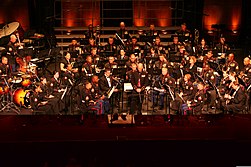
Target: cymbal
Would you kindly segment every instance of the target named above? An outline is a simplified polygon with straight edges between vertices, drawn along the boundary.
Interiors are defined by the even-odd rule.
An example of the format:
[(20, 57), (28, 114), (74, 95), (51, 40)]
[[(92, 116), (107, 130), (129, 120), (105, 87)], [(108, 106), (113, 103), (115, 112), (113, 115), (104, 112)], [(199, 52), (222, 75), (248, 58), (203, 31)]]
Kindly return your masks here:
[(34, 41), (30, 39), (25, 39), (21, 42), (26, 43), (32, 43)]
[(35, 33), (34, 36), (39, 38), (43, 38), (45, 36), (43, 34)]
[(27, 79), (25, 78), (30, 78), (31, 76), (32, 75), (25, 74), (21, 76), (22, 78)]
[(6, 24), (0, 31), (0, 38), (6, 36), (10, 35), (15, 31), (16, 31), (19, 26), (19, 23), (17, 22), (11, 22), (13, 23)]

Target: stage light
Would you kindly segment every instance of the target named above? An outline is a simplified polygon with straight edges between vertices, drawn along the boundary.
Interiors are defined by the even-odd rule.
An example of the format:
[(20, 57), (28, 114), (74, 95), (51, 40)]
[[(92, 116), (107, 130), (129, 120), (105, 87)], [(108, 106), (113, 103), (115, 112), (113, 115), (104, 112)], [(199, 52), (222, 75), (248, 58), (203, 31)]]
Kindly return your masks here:
[(71, 35), (71, 31), (69, 29), (66, 34), (69, 35)]
[(166, 35), (167, 33), (167, 31), (165, 30), (161, 30), (162, 34)]
[(213, 34), (213, 32), (214, 31), (210, 30), (209, 29), (208, 34)]
[(231, 31), (235, 34), (237, 34), (239, 32), (236, 30)]
[(143, 34), (143, 30), (139, 29), (141, 30), (138, 30), (138, 34), (141, 35)]

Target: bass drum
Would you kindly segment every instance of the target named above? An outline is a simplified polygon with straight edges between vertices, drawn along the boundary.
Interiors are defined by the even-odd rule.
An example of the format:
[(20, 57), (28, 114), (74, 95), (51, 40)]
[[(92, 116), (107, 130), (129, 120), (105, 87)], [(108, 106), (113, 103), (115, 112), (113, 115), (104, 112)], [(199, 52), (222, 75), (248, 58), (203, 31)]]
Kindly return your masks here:
[(23, 106), (27, 108), (30, 106), (30, 100), (29, 98), (32, 92), (31, 90), (25, 90), (21, 88), (17, 89), (14, 92), (13, 96), (13, 100), (16, 105)]

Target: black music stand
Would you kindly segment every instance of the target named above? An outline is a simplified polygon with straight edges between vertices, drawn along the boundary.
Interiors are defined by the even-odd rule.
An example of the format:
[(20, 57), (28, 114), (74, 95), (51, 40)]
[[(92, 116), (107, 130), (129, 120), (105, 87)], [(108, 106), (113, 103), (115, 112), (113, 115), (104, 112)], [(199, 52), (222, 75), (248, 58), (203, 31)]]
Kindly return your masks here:
[(125, 66), (127, 61), (129, 60), (126, 59), (119, 59), (115, 61), (119, 67), (124, 67)]
[(175, 54), (170, 54), (169, 57), (169, 62), (173, 62), (180, 63), (182, 62), (183, 56), (179, 56)]
[(146, 59), (146, 64), (148, 64), (152, 61), (153, 64), (160, 59), (158, 58), (160, 57), (151, 57), (147, 56)]
[(105, 52), (100, 52), (99, 54), (102, 59), (106, 59), (110, 56), (113, 56), (114, 58), (114, 52), (112, 51), (103, 51)]
[(216, 71), (218, 71), (218, 64), (210, 61), (208, 63), (210, 67), (211, 68)]
[(203, 61), (198, 61), (194, 64), (198, 67), (203, 68), (203, 63), (204, 65)]
[(33, 56), (34, 52), (33, 48), (26, 48), (22, 49), (19, 49), (18, 51), (18, 55), (22, 58), (26, 57), (27, 56)]

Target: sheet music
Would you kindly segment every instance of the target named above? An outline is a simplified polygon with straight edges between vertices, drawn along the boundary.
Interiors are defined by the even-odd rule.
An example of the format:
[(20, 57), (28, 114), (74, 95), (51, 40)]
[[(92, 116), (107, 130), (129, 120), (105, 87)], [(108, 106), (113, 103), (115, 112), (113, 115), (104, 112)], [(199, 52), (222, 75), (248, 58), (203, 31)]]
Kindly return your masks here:
[(124, 91), (129, 91), (133, 90), (132, 84), (130, 83), (124, 83)]

